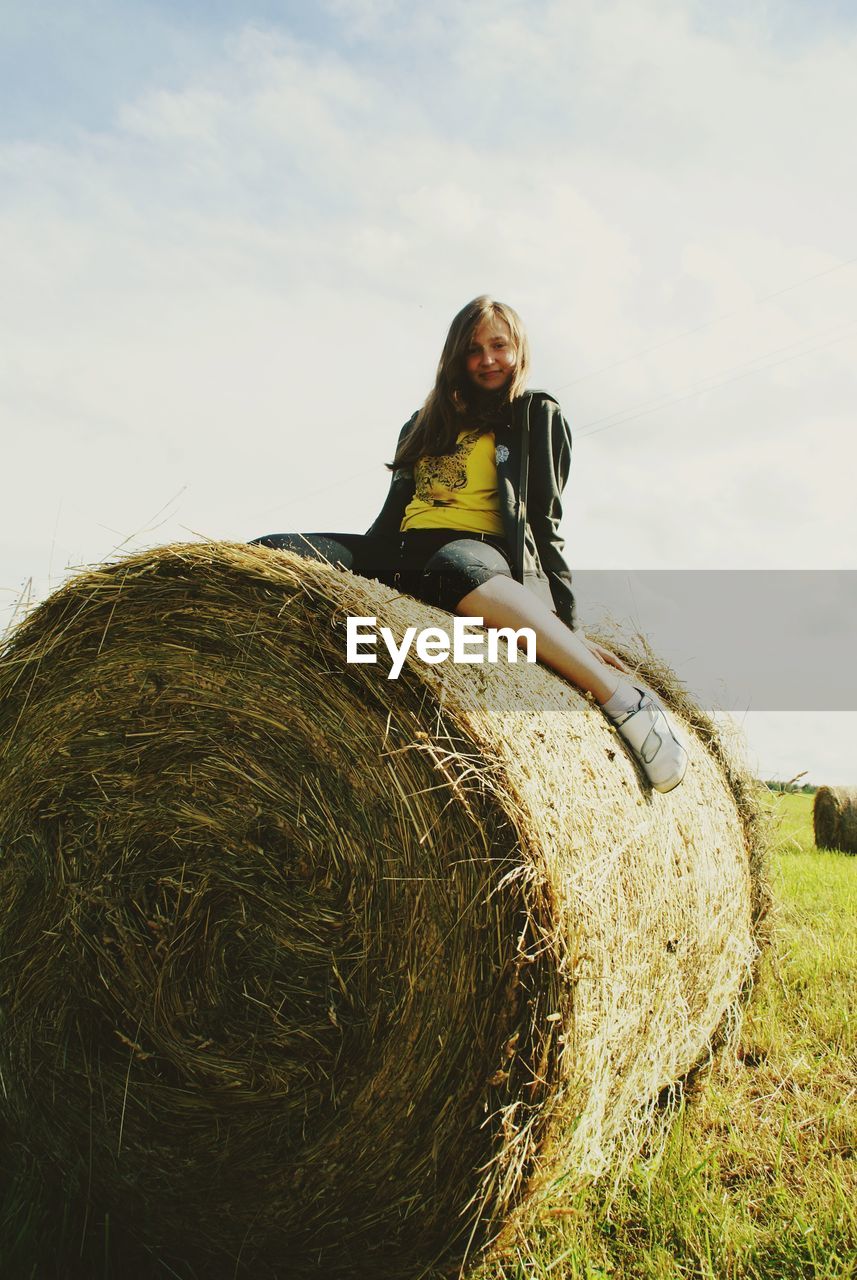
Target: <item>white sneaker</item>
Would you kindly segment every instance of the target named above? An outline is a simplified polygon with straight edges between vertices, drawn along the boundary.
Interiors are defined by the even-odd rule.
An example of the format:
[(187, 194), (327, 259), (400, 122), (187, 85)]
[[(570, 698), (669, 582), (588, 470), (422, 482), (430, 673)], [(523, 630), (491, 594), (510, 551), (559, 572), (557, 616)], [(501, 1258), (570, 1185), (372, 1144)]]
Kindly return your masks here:
[(680, 784), (686, 771), (688, 760), (687, 751), (676, 735), (661, 706), (647, 690), (639, 689), (641, 700), (637, 710), (629, 712), (621, 719), (612, 721), (655, 790), (665, 794)]

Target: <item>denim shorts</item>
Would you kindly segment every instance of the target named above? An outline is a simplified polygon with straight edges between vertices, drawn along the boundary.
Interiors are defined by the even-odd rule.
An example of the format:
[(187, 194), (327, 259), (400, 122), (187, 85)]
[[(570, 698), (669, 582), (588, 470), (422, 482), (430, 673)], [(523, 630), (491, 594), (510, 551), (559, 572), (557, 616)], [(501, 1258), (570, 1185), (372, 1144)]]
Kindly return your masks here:
[(504, 537), (451, 529), (422, 529), (409, 531), (392, 538), (342, 533), (272, 534), (253, 540), (256, 544), (293, 552), (311, 559), (323, 560), (368, 578), (376, 578), (390, 587), (454, 613), (460, 601), (472, 591), (498, 575), (513, 577), (508, 547)]

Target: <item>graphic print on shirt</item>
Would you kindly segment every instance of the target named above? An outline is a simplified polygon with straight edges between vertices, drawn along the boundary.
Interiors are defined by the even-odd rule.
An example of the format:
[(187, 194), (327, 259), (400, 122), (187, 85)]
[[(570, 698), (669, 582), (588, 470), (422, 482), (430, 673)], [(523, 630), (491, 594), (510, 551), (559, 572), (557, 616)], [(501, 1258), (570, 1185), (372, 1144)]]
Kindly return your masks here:
[(414, 469), (415, 487), (416, 497), (428, 504), (445, 505), (444, 493), (464, 489), (467, 484), (467, 462), (480, 436), (480, 432), (472, 432), (462, 437), (451, 454), (424, 457), (419, 460)]

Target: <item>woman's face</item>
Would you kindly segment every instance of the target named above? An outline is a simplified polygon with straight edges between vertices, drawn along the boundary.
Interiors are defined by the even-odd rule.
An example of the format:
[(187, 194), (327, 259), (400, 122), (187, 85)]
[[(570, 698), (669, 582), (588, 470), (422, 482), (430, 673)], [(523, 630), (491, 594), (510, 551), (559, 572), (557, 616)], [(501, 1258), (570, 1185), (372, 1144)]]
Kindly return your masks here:
[(476, 387), (487, 390), (495, 390), (505, 387), (512, 377), (516, 363), (517, 355), (507, 323), (498, 318), (485, 320), (475, 329), (466, 354), (466, 369), (469, 379)]

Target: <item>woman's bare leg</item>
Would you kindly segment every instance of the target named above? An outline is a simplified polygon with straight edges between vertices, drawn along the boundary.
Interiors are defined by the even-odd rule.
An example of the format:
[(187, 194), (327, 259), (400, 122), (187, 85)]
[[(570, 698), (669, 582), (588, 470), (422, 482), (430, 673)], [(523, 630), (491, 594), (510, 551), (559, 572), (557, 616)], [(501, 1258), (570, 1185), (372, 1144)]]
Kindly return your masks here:
[(486, 626), (520, 628), (529, 626), (535, 633), (538, 659), (582, 690), (591, 692), (600, 705), (607, 702), (616, 689), (620, 678), (619, 673), (591, 652), (579, 637), (566, 626), (539, 598), (514, 579), (499, 574), (473, 590), (459, 601), (456, 612), (466, 617), (482, 617)]
[(494, 627), (530, 628), (535, 632), (537, 658), (580, 689), (591, 692), (610, 718), (652, 786), (660, 792), (670, 791), (680, 783), (687, 769), (688, 755), (658, 701), (595, 654), (537, 598), (518, 582), (499, 573), (458, 601), (457, 612), (463, 616), (481, 617), (486, 625)]

